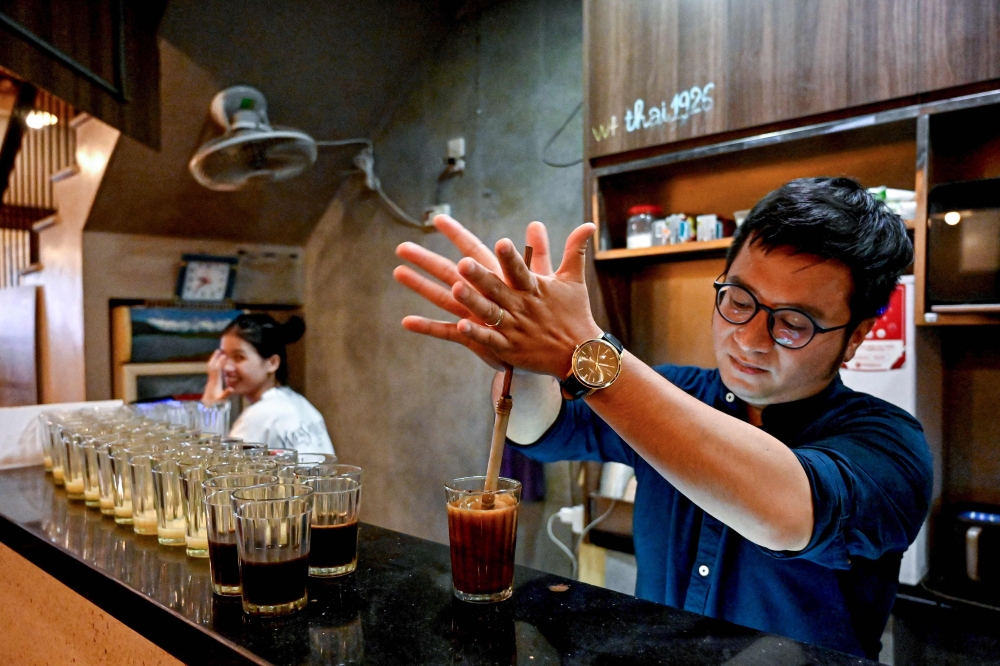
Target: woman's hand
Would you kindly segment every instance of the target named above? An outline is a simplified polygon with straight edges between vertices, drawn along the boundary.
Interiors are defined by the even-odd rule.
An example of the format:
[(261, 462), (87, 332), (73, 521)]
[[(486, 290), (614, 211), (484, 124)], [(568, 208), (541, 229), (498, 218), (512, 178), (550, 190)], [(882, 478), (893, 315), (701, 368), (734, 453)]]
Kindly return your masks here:
[(202, 397), (201, 402), (207, 406), (211, 406), (229, 398), (233, 394), (233, 389), (224, 387), (224, 368), (227, 358), (225, 354), (221, 349), (217, 349), (213, 353), (208, 362), (208, 367), (207, 371), (208, 377)]
[[(485, 323), (455, 298), (449, 288), (456, 283), (465, 283), (454, 262), (414, 243), (406, 242), (398, 246), (396, 252), (398, 256), (430, 274), (435, 280), (427, 277), (408, 266), (398, 266), (393, 273), (394, 279), (440, 308), (458, 317), (471, 320), (479, 324)], [(486, 347), (459, 332), (456, 323), (434, 320), (419, 316), (406, 316), (402, 322), (403, 327), (410, 331), (461, 344), (469, 349), (494, 369), (502, 370), (502, 361)], [(453, 243), (462, 253), (495, 276), (502, 276), (501, 264), (490, 250), (473, 234), (451, 217), (441, 215), (434, 219), (434, 226)], [(533, 222), (526, 228), (526, 242), (533, 247), (532, 270), (543, 275), (550, 275), (552, 270), (547, 231), (541, 222)]]
[[(472, 258), (461, 259), (456, 268), (461, 280), (455, 281), (451, 292), (454, 300), (474, 316), (464, 317), (456, 326), (457, 332), (502, 361), (531, 372), (552, 375), (561, 380), (570, 375), (572, 354), (579, 343), (602, 336), (602, 331), (593, 320), (584, 274), (586, 247), (596, 228), (590, 222), (575, 229), (567, 240), (561, 266), (553, 276), (539, 275), (531, 273), (509, 239), (498, 240), (496, 251), (505, 281)], [(491, 328), (482, 323), (499, 321), (499, 325)]]

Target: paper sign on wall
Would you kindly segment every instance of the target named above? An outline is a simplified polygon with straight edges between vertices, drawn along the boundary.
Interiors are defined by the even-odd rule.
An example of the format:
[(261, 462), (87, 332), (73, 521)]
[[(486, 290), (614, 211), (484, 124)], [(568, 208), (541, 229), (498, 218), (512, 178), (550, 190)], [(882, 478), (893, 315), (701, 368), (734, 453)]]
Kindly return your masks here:
[(858, 371), (885, 371), (901, 368), (906, 360), (906, 310), (905, 285), (899, 283), (893, 292), (886, 310), (879, 318), (858, 349), (853, 359), (842, 366), (847, 369)]

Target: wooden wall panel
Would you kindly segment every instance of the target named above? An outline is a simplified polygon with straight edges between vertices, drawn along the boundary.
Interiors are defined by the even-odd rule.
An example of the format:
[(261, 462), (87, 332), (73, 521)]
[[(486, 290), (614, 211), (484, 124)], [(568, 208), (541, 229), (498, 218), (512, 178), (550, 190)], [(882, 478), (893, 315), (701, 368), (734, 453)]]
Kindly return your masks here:
[(919, 4), (911, 1), (849, 0), (849, 28), (847, 36), (847, 85), (848, 99), (890, 99), (910, 95), (919, 88), (920, 60), (913, 56), (910, 45), (919, 29), (918, 13)]
[(919, 0), (920, 26), (920, 47), (914, 55), (919, 59), (922, 89), (931, 90), (1000, 77), (1000, 5), (992, 0)]
[[(995, 2), (975, 0), (665, 0), (587, 0), (587, 110), (586, 155), (592, 158), (723, 132), (761, 126), (893, 100), (1000, 77), (1000, 10)], [(670, 108), (675, 95), (711, 84), (712, 105), (686, 115)], [(639, 128), (634, 121), (638, 99), (646, 121)], [(664, 108), (670, 121), (660, 123)]]
[(36, 351), (37, 329), (36, 315), (37, 287), (12, 287), (0, 290), (0, 406), (11, 406), (32, 405), (38, 403), (38, 368)]
[(166, 4), (165, 0), (147, 0), (143, 2), (111, 2), (104, 0), (23, 0), (0, 3), (0, 65), (25, 80), (65, 100), (77, 108), (97, 117), (157, 151), (160, 146), (160, 110), (159, 55), (156, 33)]
[(632, 278), (632, 341), (629, 350), (648, 364), (670, 363), (706, 367), (717, 367), (711, 333), (711, 321), (714, 310), (714, 291), (712, 283), (724, 270), (724, 258), (656, 264), (636, 272)]

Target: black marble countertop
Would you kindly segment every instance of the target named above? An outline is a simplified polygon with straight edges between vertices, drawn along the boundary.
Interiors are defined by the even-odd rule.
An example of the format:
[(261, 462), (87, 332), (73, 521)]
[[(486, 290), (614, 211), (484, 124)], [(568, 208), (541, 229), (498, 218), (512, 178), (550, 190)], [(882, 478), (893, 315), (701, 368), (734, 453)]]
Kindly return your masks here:
[(36, 467), (0, 472), (0, 541), (179, 659), (188, 663), (297, 665), (302, 664), (521, 664), (544, 665), (629, 664), (740, 665), (871, 664), (864, 660), (634, 598), (523, 567), (516, 569), (514, 598), (504, 603), (488, 606), (466, 604), (453, 599), (447, 546), (365, 524), (360, 529), (358, 571), (341, 579), (309, 579), (309, 606), (297, 614), (271, 620), (245, 617), (238, 598), (221, 598), (212, 594), (207, 560), (187, 559), (182, 548), (161, 547), (153, 537), (142, 537), (76, 502), (68, 502), (65, 495)]

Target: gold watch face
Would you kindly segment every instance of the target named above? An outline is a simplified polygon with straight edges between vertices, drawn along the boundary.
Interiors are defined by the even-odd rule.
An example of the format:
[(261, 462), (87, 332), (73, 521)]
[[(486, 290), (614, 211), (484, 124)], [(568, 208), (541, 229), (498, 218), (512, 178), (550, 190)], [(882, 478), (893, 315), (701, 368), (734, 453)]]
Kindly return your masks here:
[(578, 380), (583, 384), (591, 388), (604, 388), (611, 384), (617, 376), (621, 367), (621, 361), (616, 349), (609, 343), (603, 340), (591, 340), (582, 344), (576, 351), (573, 358), (573, 370)]

